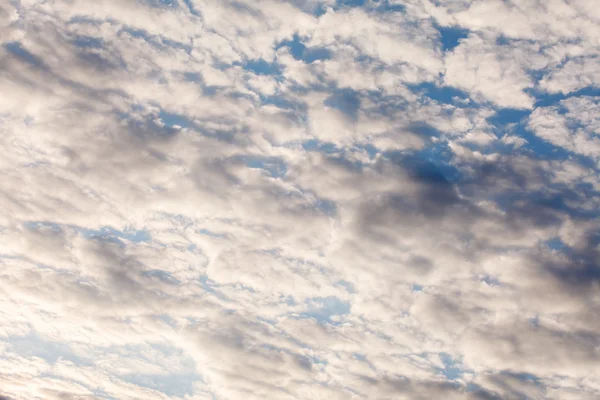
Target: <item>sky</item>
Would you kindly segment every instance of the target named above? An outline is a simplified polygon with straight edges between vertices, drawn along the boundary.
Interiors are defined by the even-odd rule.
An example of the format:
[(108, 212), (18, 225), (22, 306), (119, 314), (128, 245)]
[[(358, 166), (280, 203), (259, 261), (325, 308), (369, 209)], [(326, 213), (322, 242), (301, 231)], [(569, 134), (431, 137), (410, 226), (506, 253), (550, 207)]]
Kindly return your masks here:
[(595, 0), (7, 0), (0, 5), (0, 400), (441, 399), (600, 399), (600, 10)]

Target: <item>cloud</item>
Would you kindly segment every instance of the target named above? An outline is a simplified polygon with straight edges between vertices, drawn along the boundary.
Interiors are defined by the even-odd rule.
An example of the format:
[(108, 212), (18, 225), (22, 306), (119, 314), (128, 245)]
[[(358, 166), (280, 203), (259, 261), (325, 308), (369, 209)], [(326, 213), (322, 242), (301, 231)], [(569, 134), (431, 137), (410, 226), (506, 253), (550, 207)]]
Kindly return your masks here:
[(574, 97), (563, 100), (556, 106), (538, 108), (532, 115), (529, 122), (529, 127), (539, 136), (555, 145), (566, 149), (574, 153), (594, 158), (598, 157), (600, 141), (598, 136), (599, 128), (594, 112), (598, 108), (597, 99), (592, 97)]
[(402, 399), (598, 398), (598, 287), (598, 94), (596, 74), (598, 15), (590, 0), (533, 4), (521, 1), (261, 1), (47, 1), (23, 0), (0, 6), (0, 91), (7, 95), (0, 97), (0, 264), (0, 399), (178, 399), (347, 398)]
[(598, 62), (596, 57), (579, 57), (581, 58), (568, 59), (561, 67), (554, 70), (540, 82), (540, 86), (549, 92), (554, 93), (558, 92), (566, 94), (582, 89), (597, 86), (598, 77), (596, 75), (597, 68), (595, 68)]
[(539, 50), (530, 45), (497, 45), (492, 38), (484, 38), (477, 34), (471, 34), (466, 38), (461, 40), (459, 45), (446, 57), (445, 83), (473, 93), (475, 99), (482, 101), (490, 101), (504, 108), (532, 108), (533, 98), (525, 92), (534, 86), (534, 83), (528, 74), (529, 69), (541, 69), (545, 66), (543, 58), (539, 54)]

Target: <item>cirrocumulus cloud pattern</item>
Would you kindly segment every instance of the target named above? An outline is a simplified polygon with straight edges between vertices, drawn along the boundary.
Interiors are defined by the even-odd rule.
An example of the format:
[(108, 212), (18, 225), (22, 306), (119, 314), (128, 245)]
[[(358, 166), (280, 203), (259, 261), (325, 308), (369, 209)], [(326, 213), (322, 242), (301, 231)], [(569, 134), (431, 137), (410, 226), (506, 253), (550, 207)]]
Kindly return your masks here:
[(486, 399), (599, 399), (600, 393), (600, 10), (596, 0), (4, 0), (0, 4), (0, 399), (19, 400)]

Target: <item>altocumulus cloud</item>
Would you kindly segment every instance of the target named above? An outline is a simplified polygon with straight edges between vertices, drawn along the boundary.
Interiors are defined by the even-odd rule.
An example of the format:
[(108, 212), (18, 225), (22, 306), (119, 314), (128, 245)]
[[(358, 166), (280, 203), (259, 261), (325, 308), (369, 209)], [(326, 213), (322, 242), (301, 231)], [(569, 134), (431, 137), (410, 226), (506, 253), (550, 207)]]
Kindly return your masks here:
[(13, 0), (0, 6), (0, 399), (457, 399), (596, 399), (600, 397), (600, 224), (600, 74), (600, 10), (594, 0), (402, 0), (97, 0)]

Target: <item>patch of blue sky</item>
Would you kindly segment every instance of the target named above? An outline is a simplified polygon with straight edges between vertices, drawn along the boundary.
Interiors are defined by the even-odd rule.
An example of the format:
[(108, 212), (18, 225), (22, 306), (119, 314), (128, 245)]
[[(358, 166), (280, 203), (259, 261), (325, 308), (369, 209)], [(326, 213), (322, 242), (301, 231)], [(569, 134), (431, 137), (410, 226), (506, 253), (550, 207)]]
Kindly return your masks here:
[(183, 76), (185, 81), (195, 83), (199, 85), (202, 91), (203, 95), (208, 96), (212, 96), (216, 94), (220, 87), (215, 85), (207, 85), (200, 73), (193, 73), (187, 72), (183, 74)]
[(501, 282), (496, 278), (492, 276), (485, 276), (481, 278), (481, 282), (485, 283), (486, 285), (494, 287), (498, 287), (501, 286)]
[(517, 373), (511, 372), (507, 372), (505, 373), (524, 382), (532, 383), (536, 385), (537, 386), (541, 385), (540, 379), (537, 376), (530, 373), (522, 372)]
[(152, 35), (146, 31), (141, 29), (136, 29), (128, 27), (123, 27), (119, 33), (125, 32), (126, 33), (136, 38), (139, 38), (144, 40), (150, 43), (154, 43), (155, 45), (154, 35)]
[(175, 328), (177, 327), (177, 322), (173, 318), (166, 314), (162, 314), (158, 315), (154, 315), (153, 318), (160, 321), (169, 326)]
[[(525, 73), (531, 80), (536, 82), (539, 85), (540, 81), (549, 73), (557, 67), (555, 66), (550, 67), (539, 69), (530, 69), (525, 71)], [(523, 90), (530, 94), (535, 93), (539, 94), (543, 92), (539, 86), (534, 86), (533, 88), (527, 88)], [(496, 44), (498, 44), (500, 39), (498, 39)], [(510, 40), (506, 42), (510, 44)]]
[(368, 96), (370, 105), (369, 107), (364, 107), (361, 111), (370, 116), (381, 115), (385, 117), (394, 117), (398, 112), (405, 111), (409, 111), (413, 108), (411, 104), (404, 96), (387, 94), (379, 91), (367, 90), (369, 91), (362, 91), (361, 94), (364, 98)]
[(388, 13), (399, 12), (403, 13), (406, 11), (406, 7), (398, 1), (382, 0), (373, 0), (373, 5), (375, 6), (375, 10), (379, 12), (384, 12)]
[(143, 230), (127, 229), (123, 231), (107, 226), (101, 228), (96, 230), (72, 226), (76, 230), (88, 239), (124, 239), (134, 243), (151, 242), (151, 236), (149, 231)]
[(462, 171), (451, 163), (453, 154), (445, 141), (440, 141), (417, 151), (403, 152), (385, 152), (384, 155), (389, 159), (404, 166), (417, 178), (421, 180), (433, 183), (458, 183), (463, 177)]
[(451, 51), (459, 45), (462, 39), (467, 38), (469, 34), (469, 30), (455, 26), (445, 26), (435, 25), (438, 31), (440, 36), (440, 44), (443, 51), (447, 52)]
[(337, 206), (335, 202), (326, 199), (322, 199), (320, 198), (315, 201), (314, 206), (316, 209), (328, 216), (331, 217), (335, 216), (337, 212)]
[(364, 354), (358, 353), (352, 353), (353, 358), (368, 365), (371, 370), (376, 371), (376, 369), (375, 367)]
[[(383, 13), (401, 12), (405, 12), (406, 7), (400, 3), (388, 0), (336, 0), (336, 1), (332, 8), (335, 10), (339, 10), (345, 8), (355, 8), (360, 7), (372, 11)], [(323, 5), (322, 7), (317, 15), (324, 13), (325, 9)]]
[[(133, 112), (142, 112), (146, 110), (148, 108), (143, 104), (133, 103), (130, 107)], [(126, 118), (130, 115), (126, 113), (120, 113), (120, 115), (122, 118)]]
[(370, 158), (374, 158), (379, 152), (377, 148), (371, 145), (357, 144), (349, 148), (341, 148), (332, 143), (326, 142), (322, 142), (317, 139), (312, 139), (307, 141), (302, 142), (301, 145), (305, 151), (312, 152), (319, 152), (327, 155), (329, 160), (352, 170), (359, 171), (363, 169), (364, 165), (362, 161), (355, 159), (348, 158), (348, 154), (355, 152), (359, 152), (366, 151)]
[[(501, 195), (493, 199), (502, 210), (508, 212), (514, 209), (516, 204), (525, 203), (535, 208), (541, 212), (545, 210), (557, 214), (563, 214), (575, 219), (592, 219), (600, 217), (600, 209), (596, 208), (587, 209), (576, 205), (569, 205), (581, 200), (582, 193), (575, 192), (569, 189), (561, 188), (560, 186), (548, 184), (544, 190), (532, 191), (525, 193), (518, 191), (507, 191)], [(546, 218), (552, 218), (549, 214)], [(563, 249), (565, 252), (568, 248)]]
[(258, 93), (261, 105), (272, 105), (289, 113), (289, 117), (299, 123), (303, 124), (307, 124), (309, 120), (308, 113), (308, 108), (305, 103), (298, 102), (291, 100), (285, 96), (277, 94), (273, 95), (266, 95)]
[[(543, 139), (528, 129), (527, 124), (531, 111), (527, 110), (509, 109), (500, 109), (486, 120), (493, 126), (493, 131), (499, 139), (507, 134), (519, 137), (527, 141), (519, 150), (528, 154), (536, 159), (547, 160), (559, 160), (574, 159), (586, 166), (591, 167), (595, 165), (594, 161), (587, 157), (576, 154), (562, 147), (557, 146)], [(506, 146), (496, 142), (492, 147), (479, 149), (486, 153), (493, 152), (514, 152), (512, 146)]]
[[(276, 346), (271, 344), (264, 343), (257, 346), (256, 347), (273, 352), (280, 353), (285, 353), (294, 357), (297, 362), (310, 369), (311, 364), (317, 364), (328, 365), (328, 361), (313, 355), (301, 355), (292, 351), (288, 349)], [(297, 341), (291, 339), (295, 342)]]
[(245, 285), (241, 283), (236, 283), (236, 284), (229, 285), (232, 286), (237, 290), (244, 291), (252, 293), (256, 293), (255, 289), (249, 286)]
[(0, 259), (4, 259), (15, 260), (21, 259), (21, 257), (16, 255), (0, 253)]
[(496, 45), (500, 46), (504, 46), (510, 44), (513, 40), (502, 34), (496, 38)]
[(309, 310), (299, 314), (303, 317), (308, 317), (316, 319), (320, 323), (331, 323), (335, 321), (331, 317), (346, 315), (350, 312), (350, 304), (334, 296), (329, 296), (327, 297), (319, 297), (307, 299), (306, 304)]
[(273, 327), (276, 327), (277, 323), (277, 320), (275, 319), (270, 319), (262, 317), (258, 317), (255, 319), (261, 323), (263, 323), (269, 325)]
[[(596, 189), (592, 183), (586, 182), (577, 182), (572, 186), (575, 191), (579, 193), (583, 196), (588, 199), (595, 198), (600, 198), (600, 190)], [(598, 173), (598, 169), (596, 167), (594, 172)]]
[(150, 1), (154, 1), (161, 5), (166, 6), (173, 7), (177, 7), (178, 5), (178, 4), (177, 0), (152, 0)]
[[(89, 388), (95, 397), (96, 398), (108, 400), (118, 400), (117, 398), (110, 395), (102, 389), (93, 388)], [(81, 385), (81, 382), (77, 382), (80, 383)]]
[(457, 168), (447, 160), (444, 153), (438, 151), (436, 146), (433, 146), (417, 152), (406, 160), (410, 165), (409, 167), (418, 179), (433, 183), (456, 183), (460, 181), (463, 175), (460, 169)]
[(462, 365), (460, 361), (453, 358), (447, 353), (440, 353), (439, 355), (441, 360), (444, 365), (444, 368), (439, 370), (447, 379), (454, 381), (460, 379), (463, 375), (465, 371), (462, 367)]
[[(180, 114), (174, 113), (161, 109), (158, 114), (161, 124), (154, 122), (155, 115), (148, 120), (132, 119), (132, 123), (136, 124), (142, 128), (146, 123), (150, 129), (142, 130), (142, 134), (154, 134), (160, 136), (169, 136), (177, 134), (181, 128), (188, 128), (204, 136), (227, 142), (231, 142), (238, 131), (234, 129), (228, 130), (222, 129), (212, 129), (200, 124), (196, 124), (192, 119)], [(130, 115), (124, 114), (121, 118), (129, 119)], [(133, 134), (137, 134), (136, 130)]]
[(163, 37), (161, 37), (161, 43), (165, 46), (169, 47), (183, 50), (187, 53), (190, 54), (192, 49), (191, 45), (180, 42), (174, 41), (170, 39)]
[(104, 41), (100, 38), (93, 37), (89, 36), (76, 36), (72, 41), (73, 44), (79, 47), (86, 48), (98, 49), (103, 47)]
[(282, 109), (293, 110), (301, 114), (295, 116), (302, 120), (307, 120), (306, 114), (307, 108), (304, 104), (295, 102), (290, 100), (284, 96), (278, 95), (271, 95), (267, 96), (262, 94), (259, 94), (262, 105), (270, 104)]
[(76, 15), (78, 16), (71, 17), (67, 22), (68, 26), (70, 24), (86, 24), (98, 26), (105, 22), (103, 21), (105, 20), (97, 19), (83, 15)]
[(535, 107), (546, 107), (556, 105), (560, 103), (560, 101), (570, 98), (575, 97), (589, 96), (592, 97), (600, 97), (600, 87), (596, 86), (589, 86), (569, 93), (549, 93), (542, 91), (538, 89), (534, 89), (526, 90), (527, 93), (535, 97)]
[[(87, 239), (100, 239), (108, 242), (112, 242), (122, 246), (125, 244), (119, 239), (124, 239), (136, 243), (147, 242), (151, 241), (151, 237), (148, 231), (142, 230), (130, 230), (120, 231), (110, 227), (102, 227), (101, 229), (95, 230), (80, 227), (72, 225), (65, 225), (83, 235)], [(55, 233), (63, 232), (64, 226), (53, 222), (35, 221), (29, 221), (24, 223), (25, 227), (32, 230), (39, 231), (45, 229), (49, 229)], [(54, 269), (52, 267), (40, 264), (39, 268), (47, 268)]]
[(190, 372), (183, 373), (159, 374), (139, 374), (121, 375), (120, 378), (129, 383), (142, 387), (159, 391), (168, 396), (176, 396), (182, 398), (188, 396), (193, 395), (195, 382), (202, 381), (202, 377), (196, 373)]
[(178, 0), (145, 0), (145, 1), (148, 5), (148, 6), (156, 8), (177, 8), (179, 5)]
[(527, 150), (529, 155), (535, 158), (545, 160), (555, 160), (562, 161), (567, 160), (574, 161), (586, 168), (598, 171), (598, 167), (595, 158), (575, 153), (564, 148), (553, 144), (539, 137), (526, 129), (520, 130), (518, 136), (523, 138), (528, 142), (520, 149)]
[(516, 148), (514, 143), (508, 143), (501, 141), (495, 141), (491, 143), (483, 145), (479, 144), (466, 142), (461, 145), (473, 151), (477, 151), (483, 154), (517, 154), (515, 153), (525, 154), (535, 159), (552, 160), (566, 160), (573, 154), (563, 148), (553, 145), (534, 135), (533, 133), (519, 129), (512, 129), (507, 131), (499, 130), (495, 134), (506, 134), (526, 140), (522, 146)]
[(7, 52), (18, 58), (24, 62), (36, 67), (45, 68), (45, 64), (42, 59), (32, 53), (23, 47), (22, 43), (18, 42), (10, 42), (3, 45), (3, 46)]
[(505, 126), (508, 124), (521, 123), (526, 121), (531, 114), (530, 110), (506, 108), (497, 109), (495, 113), (491, 116), (486, 119), (491, 124), (495, 126)]
[(194, 126), (194, 122), (188, 118), (182, 115), (170, 113), (162, 109), (159, 113), (159, 117), (162, 123), (166, 126), (170, 128), (190, 128)]
[(85, 233), (84, 236), (85, 237), (90, 240), (97, 240), (101, 241), (105, 243), (111, 243), (116, 245), (121, 248), (125, 248), (125, 243), (117, 237), (105, 235), (95, 235), (87, 236)]
[(204, 136), (214, 138), (222, 141), (231, 142), (236, 134), (236, 130), (224, 130), (205, 128), (207, 127), (195, 123), (192, 119), (180, 114), (173, 113), (163, 110), (161, 110), (158, 115), (162, 125), (158, 127), (152, 120), (149, 125), (153, 125), (158, 130), (157, 135), (175, 135), (181, 128), (188, 128)]
[(157, 279), (164, 283), (172, 285), (181, 285), (180, 281), (174, 277), (172, 275), (170, 272), (162, 270), (148, 270), (143, 272), (143, 276)]
[(185, 351), (168, 341), (162, 341), (158, 342), (146, 342), (138, 344), (128, 344), (121, 346), (102, 347), (101, 349), (104, 353), (122, 356), (127, 356), (134, 355), (141, 359), (152, 363), (156, 358), (157, 353), (161, 353), (161, 355), (169, 357), (175, 357), (179, 359), (179, 365), (187, 371), (194, 371), (196, 364), (194, 359), (188, 356)]
[(261, 58), (259, 59), (247, 60), (243, 63), (234, 63), (234, 65), (240, 65), (244, 69), (258, 75), (281, 76), (281, 67), (278, 63), (274, 62), (267, 62), (265, 59)]
[[(484, 399), (496, 400), (500, 400), (500, 397), (490, 394), (491, 393), (479, 385), (472, 382), (468, 382), (465, 386), (465, 391), (468, 393), (474, 393), (478, 394), (481, 393), (481, 398)], [(521, 400), (528, 400), (526, 399), (518, 399)]]
[(424, 287), (421, 285), (417, 284), (413, 284), (412, 286), (411, 284), (411, 291), (414, 292), (422, 292)]
[(532, 318), (529, 318), (528, 321), (531, 325), (537, 328), (538, 327), (540, 327), (540, 323), (539, 316), (537, 315)]
[(191, 14), (195, 16), (199, 16), (201, 15), (199, 11), (195, 8), (193, 2), (190, 0), (182, 0), (183, 2), (188, 8)]
[(363, 7), (368, 4), (368, 0), (337, 0), (335, 4), (339, 7)]
[(313, 8), (312, 13), (315, 17), (320, 17), (325, 14), (326, 14), (328, 8), (329, 7), (324, 4), (326, 3), (322, 3)]
[(342, 279), (342, 280), (337, 281), (335, 284), (335, 286), (342, 287), (347, 293), (352, 294), (356, 293), (356, 289), (354, 285), (350, 282)]
[[(213, 238), (217, 239), (221, 239), (226, 237), (226, 235), (224, 234), (219, 233), (207, 230), (208, 229), (201, 229), (197, 230), (197, 233)], [(195, 250), (196, 246), (194, 245), (193, 245)]]
[(317, 139), (311, 139), (302, 143), (302, 147), (307, 151), (316, 151), (321, 152), (327, 154), (333, 154), (338, 153), (343, 151), (342, 149), (338, 148), (335, 144), (327, 142), (322, 142)]
[[(590, 260), (587, 260), (588, 256), (584, 253), (579, 252), (567, 244), (562, 241), (559, 237), (554, 237), (544, 242), (544, 245), (549, 249), (554, 252), (559, 252), (565, 255), (574, 260), (580, 261), (583, 264), (587, 263)], [(595, 241), (593, 237), (588, 238), (591, 247), (597, 246), (600, 242), (600, 235), (597, 234), (595, 239)], [(600, 217), (600, 212), (597, 212), (596, 215)]]
[(326, 359), (322, 358), (319, 357), (313, 354), (314, 355), (302, 356), (306, 359), (310, 361), (310, 363), (315, 364), (326, 365), (324, 366), (329, 365), (329, 363)]
[(279, 297), (280, 302), (284, 303), (289, 306), (291, 307), (296, 306), (296, 302), (293, 296), (287, 295), (288, 296), (281, 294)]
[(198, 278), (204, 290), (208, 292), (215, 292), (214, 286), (215, 282), (209, 279), (207, 275), (203, 275)]
[(275, 157), (254, 156), (250, 155), (246, 155), (242, 157), (242, 159), (248, 168), (256, 169), (260, 169), (264, 171), (272, 177), (277, 178), (284, 177), (287, 172), (287, 166), (285, 162), (279, 158)]
[(295, 34), (291, 40), (283, 41), (275, 48), (288, 47), (292, 56), (297, 60), (299, 60), (309, 64), (319, 60), (326, 60), (331, 58), (331, 53), (329, 49), (322, 47), (307, 47), (301, 40), (299, 35)]
[(552, 250), (557, 251), (563, 251), (567, 249), (568, 247), (559, 237), (555, 237), (545, 242), (548, 247)]
[(268, 248), (266, 249), (262, 249), (258, 250), (258, 252), (264, 254), (268, 254), (274, 257), (280, 257), (281, 255), (281, 249), (277, 248)]
[(23, 224), (27, 229), (34, 230), (49, 229), (56, 233), (64, 231), (61, 225), (54, 222), (40, 221), (28, 221)]
[(431, 143), (432, 139), (439, 139), (443, 137), (443, 133), (436, 128), (432, 126), (425, 122), (417, 122), (409, 125), (407, 128), (410, 132), (416, 134), (427, 142)]
[(49, 163), (45, 162), (36, 161), (34, 162), (30, 162), (23, 164), (24, 167), (29, 168), (33, 168), (45, 166), (49, 165)]
[(183, 74), (184, 80), (188, 82), (192, 82), (202, 84), (204, 83), (204, 80), (201, 74), (197, 72), (184, 72)]
[(184, 43), (171, 40), (162, 36), (153, 35), (146, 31), (141, 29), (136, 29), (129, 27), (124, 27), (118, 32), (120, 33), (124, 32), (128, 34), (133, 37), (137, 38), (142, 39), (151, 45), (155, 47), (163, 49), (166, 47), (178, 49), (183, 50), (188, 54), (192, 51), (192, 46)]
[[(89, 386), (94, 384), (87, 381), (81, 381), (75, 377), (71, 377), (70, 381), (74, 382), (84, 387), (90, 391), (94, 395), (94, 399), (113, 400), (120, 400), (109, 394), (104, 390), (97, 387)], [(51, 380), (56, 381), (64, 381), (65, 377), (64, 375), (58, 375), (51, 373), (47, 373), (43, 372), (38, 375), (38, 378)], [(0, 399), (4, 399), (1, 395)]]
[(179, 226), (185, 228), (187, 228), (193, 225), (195, 221), (192, 219), (188, 217), (181, 214), (170, 213), (166, 212), (159, 212), (158, 214), (163, 218), (175, 223)]
[(352, 120), (357, 120), (361, 104), (360, 97), (358, 92), (350, 89), (337, 89), (324, 101), (324, 105), (338, 110)]
[(70, 361), (77, 365), (88, 366), (93, 365), (93, 361), (85, 358), (75, 353), (71, 347), (65, 343), (49, 341), (39, 337), (36, 333), (32, 333), (26, 336), (12, 336), (5, 340), (17, 353), (24, 356), (41, 358), (51, 364), (55, 363), (60, 359)]
[(198, 278), (198, 282), (205, 292), (211, 294), (220, 299), (226, 301), (230, 301), (230, 299), (218, 290), (218, 285), (214, 280), (209, 279), (207, 275), (202, 275)]
[(474, 108), (479, 106), (476, 102), (472, 101), (467, 93), (451, 86), (439, 86), (429, 82), (422, 82), (424, 83), (408, 85), (407, 86), (412, 92), (428, 98), (442, 104), (450, 104), (460, 108), (465, 107)]
[(354, 146), (358, 149), (363, 150), (368, 154), (370, 159), (374, 159), (377, 155), (378, 154), (382, 152), (379, 149), (373, 145), (369, 143), (365, 143), (367, 144), (357, 144)]

